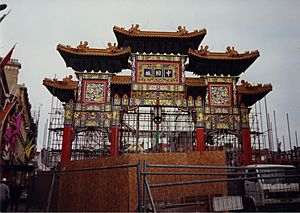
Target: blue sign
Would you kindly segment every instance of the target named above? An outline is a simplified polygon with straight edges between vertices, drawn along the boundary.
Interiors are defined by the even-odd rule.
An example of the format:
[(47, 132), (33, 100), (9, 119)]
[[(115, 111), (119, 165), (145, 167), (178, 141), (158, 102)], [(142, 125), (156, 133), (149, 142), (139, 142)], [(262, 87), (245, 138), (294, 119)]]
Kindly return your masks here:
[(144, 70), (144, 77), (152, 77), (152, 69), (146, 68)]
[(155, 77), (162, 77), (163, 76), (163, 72), (162, 69), (155, 69)]
[(173, 70), (171, 69), (165, 69), (164, 72), (165, 70), (164, 74), (165, 72), (165, 77), (168, 78), (172, 78), (173, 76)]

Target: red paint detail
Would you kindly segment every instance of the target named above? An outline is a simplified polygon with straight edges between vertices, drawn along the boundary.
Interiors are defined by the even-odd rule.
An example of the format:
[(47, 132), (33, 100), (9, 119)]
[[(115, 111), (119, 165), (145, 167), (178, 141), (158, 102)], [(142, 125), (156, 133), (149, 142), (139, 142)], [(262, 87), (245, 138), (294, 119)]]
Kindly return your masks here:
[(66, 167), (69, 162), (70, 162), (71, 158), (71, 150), (72, 138), (73, 130), (72, 126), (64, 126), (63, 133), (62, 149), (61, 156), (61, 163), (62, 167)]
[(16, 103), (16, 100), (14, 100), (14, 101), (6, 105), (6, 107), (1, 111), (0, 112), (0, 142), (2, 142), (3, 129), (5, 125), (4, 124), (4, 123), (6, 120), (8, 116), (10, 111), (11, 111), (13, 107)]
[(120, 128), (118, 126), (114, 126), (110, 128), (111, 132), (110, 133), (110, 144), (111, 142), (110, 149), (110, 156), (113, 157), (119, 156), (120, 137)]
[(242, 94), (238, 94), (238, 104), (241, 104)]
[[(185, 85), (186, 87), (184, 94), (184, 99), (187, 99), (187, 94), (189, 87), (188, 85)], [(180, 99), (179, 95), (180, 96), (178, 93), (178, 99)]]
[(1, 73), (3, 71), (5, 66), (6, 66), (12, 55), (14, 49), (16, 45), (16, 43), (4, 58), (3, 58), (0, 64)]
[(252, 154), (251, 145), (250, 128), (245, 128), (247, 129), (242, 129), (242, 133), (241, 131), (242, 136), (243, 148), (244, 160), (244, 164), (247, 165), (251, 164), (252, 160)]
[(197, 142), (196, 151), (205, 151), (205, 139), (204, 128), (197, 128), (196, 131), (196, 136)]

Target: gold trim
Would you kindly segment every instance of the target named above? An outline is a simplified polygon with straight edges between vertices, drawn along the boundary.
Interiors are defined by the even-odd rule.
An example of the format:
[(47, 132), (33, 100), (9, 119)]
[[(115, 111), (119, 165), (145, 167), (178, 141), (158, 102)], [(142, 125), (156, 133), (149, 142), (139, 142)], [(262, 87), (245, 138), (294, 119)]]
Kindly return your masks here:
[(113, 27), (113, 31), (116, 33), (117, 32), (128, 36), (143, 37), (151, 37), (170, 38), (190, 38), (199, 36), (206, 35), (207, 32), (205, 28), (200, 30), (194, 30), (193, 32), (189, 32), (183, 27), (179, 26), (177, 31), (175, 32), (171, 32), (151, 31), (141, 31), (138, 24), (134, 25), (136, 26), (132, 25), (127, 31), (125, 28), (123, 28), (116, 26)]
[(259, 84), (255, 86), (252, 86), (251, 84), (246, 81), (242, 81), (242, 85), (237, 85), (236, 87), (239, 94), (247, 95), (254, 94), (252, 95), (263, 93), (267, 93), (271, 91), (272, 91), (272, 85), (270, 84), (263, 84), (265, 85)]
[(71, 81), (70, 76), (65, 78), (64, 79), (63, 81), (59, 81), (55, 79), (52, 80), (50, 79), (45, 78), (43, 81), (43, 85), (46, 86), (55, 87), (53, 88), (61, 89), (74, 90), (76, 89), (78, 85), (78, 81)]
[(247, 51), (243, 53), (239, 53), (233, 48), (235, 47), (227, 47), (227, 51), (225, 52), (211, 52), (208, 50), (208, 46), (206, 45), (204, 48), (202, 45), (200, 50), (189, 49), (188, 52), (189, 55), (193, 55), (193, 56), (205, 59), (222, 60), (242, 60), (259, 57), (260, 55), (259, 51), (258, 50), (252, 51), (251, 52)]
[(111, 45), (111, 43), (108, 43), (108, 47), (105, 49), (91, 48), (87, 46), (89, 44), (86, 42), (82, 43), (81, 41), (80, 43), (76, 48), (69, 46), (71, 45), (66, 45), (58, 44), (57, 46), (57, 50), (60, 51), (68, 53), (77, 55), (92, 56), (117, 56), (126, 55), (131, 53), (131, 49), (130, 47), (124, 48), (119, 48), (114, 45)]

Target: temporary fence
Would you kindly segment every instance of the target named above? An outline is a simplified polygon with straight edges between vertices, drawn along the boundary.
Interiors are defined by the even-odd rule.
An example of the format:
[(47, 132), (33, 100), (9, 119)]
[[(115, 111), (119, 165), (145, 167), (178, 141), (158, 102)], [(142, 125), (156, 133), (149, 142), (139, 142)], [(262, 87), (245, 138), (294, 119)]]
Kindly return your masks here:
[[(47, 182), (49, 189), (47, 196), (43, 211), (115, 211), (161, 212), (204, 211), (226, 211), (237, 210), (254, 211), (267, 205), (292, 203), (293, 209), (289, 211), (299, 210), (296, 203), (300, 203), (299, 179), (299, 171), (294, 167), (288, 166), (281, 170), (282, 166), (235, 167), (221, 166), (208, 166), (161, 164), (151, 164), (144, 160), (139, 160), (132, 164), (127, 161), (120, 161), (118, 165), (111, 165), (94, 167), (84, 161), (79, 163), (86, 166), (86, 168), (71, 168), (64, 170), (53, 171), (52, 178), (47, 177)], [(35, 181), (41, 184), (45, 181)]]
[[(290, 211), (299, 210), (300, 198), (299, 184), (300, 184), (299, 172), (294, 167), (284, 166), (269, 166), (265, 165), (256, 167), (235, 167), (213, 166), (197, 166), (175, 165), (168, 165), (146, 164), (145, 162), (142, 174), (144, 179), (144, 189), (143, 202), (139, 208), (145, 212), (149, 210), (155, 212), (160, 211), (170, 211), (174, 212), (189, 211), (223, 211), (236, 210), (255, 211), (259, 208), (268, 206), (269, 209), (272, 209), (272, 205), (281, 204), (296, 204)], [(193, 185), (202, 185), (203, 188), (212, 184), (225, 183), (227, 183), (228, 194), (211, 194), (207, 193), (205, 197), (199, 192), (193, 197), (181, 197), (180, 202), (167, 200), (156, 200), (153, 191), (158, 188), (175, 187)], [(153, 176), (187, 176), (194, 177), (188, 181), (184, 181), (152, 183), (147, 180)], [(191, 171), (156, 172), (160, 169), (164, 170), (171, 169), (181, 170), (184, 169)], [(177, 196), (182, 196), (180, 188), (177, 191)], [(198, 178), (201, 176), (211, 177), (209, 178)]]

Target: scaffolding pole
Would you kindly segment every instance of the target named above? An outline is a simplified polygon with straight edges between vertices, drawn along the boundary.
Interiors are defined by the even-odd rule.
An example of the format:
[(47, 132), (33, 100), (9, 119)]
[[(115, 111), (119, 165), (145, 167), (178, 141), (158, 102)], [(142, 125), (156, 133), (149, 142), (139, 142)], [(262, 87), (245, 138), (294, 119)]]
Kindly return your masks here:
[(292, 150), (291, 136), (290, 131), (289, 118), (288, 113), (286, 114), (287, 118), (288, 132), (289, 140), (290, 150)]
[(274, 118), (275, 131), (276, 141), (277, 151), (278, 149), (279, 144), (277, 143), (279, 143), (278, 138), (277, 130), (276, 117), (275, 110), (273, 110)]

